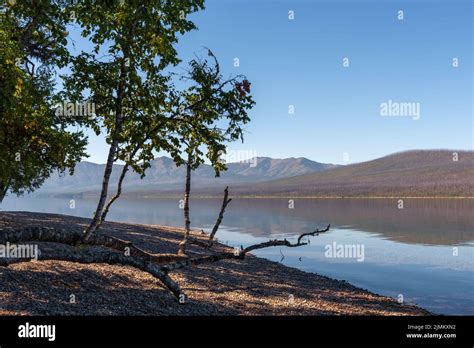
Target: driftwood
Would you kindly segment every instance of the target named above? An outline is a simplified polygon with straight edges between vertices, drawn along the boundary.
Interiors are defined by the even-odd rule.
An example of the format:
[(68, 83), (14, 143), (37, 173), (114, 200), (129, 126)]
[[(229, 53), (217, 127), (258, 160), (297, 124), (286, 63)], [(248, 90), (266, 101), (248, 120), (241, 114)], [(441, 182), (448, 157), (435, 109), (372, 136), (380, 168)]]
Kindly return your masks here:
[(244, 254), (254, 250), (275, 246), (297, 247), (307, 245), (309, 242), (302, 242), (303, 237), (316, 236), (320, 234), (318, 233), (323, 233), (329, 231), (331, 225), (327, 225), (326, 229), (321, 230), (317, 229), (315, 231), (306, 233), (299, 235), (296, 243), (290, 243), (287, 239), (279, 240), (272, 240), (265, 242), (249, 246), (242, 250)]
[[(43, 251), (38, 256), (38, 260), (55, 260), (75, 262), (84, 264), (99, 263), (116, 264), (133, 267), (153, 275), (178, 299), (185, 296), (176, 282), (167, 273), (191, 266), (197, 266), (215, 262), (226, 259), (244, 259), (247, 254), (254, 250), (275, 246), (296, 247), (306, 245), (308, 242), (302, 242), (303, 238), (313, 236), (329, 231), (329, 225), (324, 229), (302, 234), (297, 239), (296, 243), (291, 243), (287, 239), (270, 241), (249, 246), (245, 248), (236, 249), (231, 252), (214, 252), (203, 256), (189, 257), (184, 255), (164, 253), (158, 254), (149, 253), (137, 247), (130, 242), (114, 237), (102, 234), (94, 234), (85, 240), (82, 232), (72, 232), (59, 229), (40, 227), (29, 227), (21, 229), (0, 230), (0, 243), (18, 243), (32, 241), (62, 244), (73, 248)], [(28, 259), (1, 259), (0, 266), (7, 266), (11, 264), (31, 261)], [(210, 253), (208, 243), (191, 237), (188, 242), (202, 247)], [(101, 249), (77, 248), (81, 246), (94, 247), (101, 247)]]
[[(152, 275), (156, 278), (160, 280), (162, 284), (178, 298), (184, 295), (178, 284), (171, 279), (166, 270), (159, 265), (139, 258), (128, 256), (118, 252), (106, 250), (88, 249), (68, 248), (70, 249), (58, 249), (43, 251), (36, 258), (43, 261), (50, 260), (54, 260), (74, 262), (83, 264), (102, 263), (113, 265), (118, 264), (118, 265), (129, 266), (139, 269)], [(12, 264), (23, 262), (29, 262), (29, 259), (0, 259), (0, 266), (8, 266)]]
[(84, 239), (83, 233), (79, 232), (73, 232), (50, 228), (42, 227), (28, 227), (23, 229), (5, 230), (0, 231), (0, 243), (19, 243), (28, 241), (47, 242), (63, 244), (74, 246), (79, 246), (83, 245), (90, 246), (99, 246), (115, 250), (129, 256), (140, 258), (146, 261), (159, 264), (183, 260), (187, 256), (178, 255), (169, 253), (151, 254), (135, 246), (132, 242), (121, 240), (121, 239), (103, 234), (94, 234), (88, 239)]

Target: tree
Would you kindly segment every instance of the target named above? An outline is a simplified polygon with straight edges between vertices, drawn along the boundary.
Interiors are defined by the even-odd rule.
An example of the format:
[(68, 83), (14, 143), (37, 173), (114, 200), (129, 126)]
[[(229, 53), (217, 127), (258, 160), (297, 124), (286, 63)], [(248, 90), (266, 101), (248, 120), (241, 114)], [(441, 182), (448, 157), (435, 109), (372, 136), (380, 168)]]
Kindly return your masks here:
[[(243, 140), (243, 126), (250, 121), (248, 111), (255, 105), (250, 92), (250, 82), (242, 75), (226, 80), (222, 77), (217, 59), (211, 50), (207, 49), (207, 55), (211, 58), (210, 61), (199, 56), (190, 62), (188, 73), (183, 78), (192, 84), (189, 88), (181, 92), (176, 103), (182, 111), (180, 115), (185, 122), (179, 123), (177, 129), (179, 136), (180, 143), (184, 145), (185, 158), (175, 158), (175, 162), (179, 165), (184, 163), (186, 167), (185, 188), (183, 206), (185, 225), (184, 240), (180, 243), (179, 254), (185, 254), (190, 228), (189, 206), (191, 186), (191, 173), (208, 159), (215, 172), (217, 178), (221, 171), (227, 169), (220, 157), (226, 152), (226, 144), (236, 140)], [(204, 101), (196, 106), (197, 101)]]
[[(71, 247), (48, 250), (39, 255), (39, 260), (62, 260), (83, 263), (105, 263), (131, 266), (153, 275), (179, 299), (184, 295), (179, 286), (170, 276), (170, 272), (181, 268), (233, 258), (242, 259), (251, 251), (273, 246), (299, 247), (307, 244), (305, 238), (329, 231), (329, 226), (300, 235), (295, 242), (285, 240), (274, 240), (232, 250), (216, 250), (212, 242), (222, 220), (225, 207), (229, 201), (227, 188), (225, 192), (223, 207), (209, 239), (204, 241), (191, 235), (189, 229), (185, 235), (185, 242), (203, 248), (197, 256), (182, 254), (151, 253), (141, 249), (129, 242), (103, 233), (96, 233), (114, 200), (120, 196), (122, 182), (129, 167), (143, 176), (157, 151), (167, 151), (178, 165), (184, 163), (183, 151), (191, 168), (201, 164), (206, 156), (218, 174), (226, 166), (219, 160), (228, 142), (243, 139), (243, 125), (250, 121), (247, 112), (254, 104), (250, 91), (250, 84), (243, 75), (224, 80), (213, 53), (208, 52), (215, 64), (203, 59), (191, 60), (188, 72), (183, 79), (190, 84), (187, 88), (177, 88), (166, 68), (180, 63), (173, 45), (177, 41), (178, 35), (193, 29), (195, 25), (186, 19), (187, 14), (203, 8), (202, 0), (146, 2), (107, 2), (107, 6), (100, 2), (85, 0), (70, 6), (53, 5), (47, 8), (43, 23), (58, 22), (61, 26), (73, 12), (77, 22), (82, 28), (82, 34), (94, 44), (93, 52), (82, 52), (74, 57), (50, 49), (55, 42), (42, 42), (48, 38), (60, 34), (54, 26), (47, 35), (25, 34), (33, 39), (33, 45), (14, 46), (1, 52), (7, 78), (1, 82), (2, 96), (13, 96), (13, 103), (1, 106), (2, 115), (18, 114), (22, 121), (26, 111), (31, 111), (36, 120), (46, 121), (46, 126), (27, 122), (20, 123), (20, 131), (38, 147), (29, 147), (40, 160), (60, 168), (73, 164), (82, 154), (83, 142), (82, 133), (68, 133), (65, 128), (74, 121), (67, 118), (57, 118), (50, 107), (55, 101), (86, 102), (95, 104), (96, 117), (73, 120), (83, 126), (91, 127), (98, 133), (104, 130), (110, 146), (101, 193), (95, 215), (85, 233), (45, 227), (28, 227), (15, 230), (0, 229), (0, 243), (32, 241), (61, 244)], [(50, 55), (56, 65), (70, 64), (71, 72), (64, 77), (64, 91), (54, 98), (46, 98), (43, 105), (36, 95), (49, 96), (53, 86), (43, 80), (43, 84), (32, 83), (22, 69), (18, 70), (11, 65), (11, 59), (22, 52), (21, 47), (30, 47), (32, 54), (40, 60), (43, 54)], [(113, 163), (119, 159), (125, 162), (116, 195), (106, 204), (110, 176)], [(35, 14), (26, 24), (26, 33), (43, 24), (42, 15)], [(1, 258), (0, 265), (6, 266), (26, 260)], [(2, 36), (9, 37), (8, 27), (2, 23)], [(30, 8), (20, 7), (19, 14), (29, 14)], [(28, 72), (34, 71), (34, 62), (30, 60)], [(35, 102), (29, 102), (30, 96), (36, 96)], [(27, 93), (23, 86), (33, 89)], [(46, 148), (45, 155), (39, 146)], [(49, 158), (58, 162), (48, 163)], [(187, 141), (187, 150), (182, 144)]]
[(0, 147), (3, 151), (0, 161), (0, 204), (8, 191), (18, 195), (36, 190), (55, 169), (63, 172), (69, 168), (71, 173), (75, 165), (85, 155), (86, 138), (81, 131), (74, 132), (67, 129), (77, 120), (57, 116), (55, 112), (54, 73), (54, 66), (63, 64), (67, 59), (67, 52), (65, 48), (64, 33), (65, 18), (61, 14), (61, 6), (55, 3), (40, 6), (36, 4), (15, 4), (0, 7), (0, 40), (2, 44), (0, 52)]
[[(168, 67), (180, 63), (174, 46), (179, 36), (195, 28), (194, 24), (187, 19), (188, 14), (203, 8), (203, 0), (146, 2), (107, 2), (107, 6), (98, 1), (84, 0), (70, 7), (67, 11), (74, 11), (76, 22), (82, 27), (82, 36), (88, 38), (94, 44), (93, 53), (83, 52), (71, 59), (71, 74), (65, 77), (65, 97), (74, 102), (92, 102), (96, 107), (96, 118), (89, 124), (96, 132), (105, 131), (107, 141), (110, 146), (105, 169), (101, 193), (93, 220), (84, 233), (87, 240), (100, 226), (106, 205), (110, 175), (115, 161), (121, 159), (139, 171), (142, 168), (119, 149), (138, 142), (144, 129), (150, 128), (151, 115), (159, 115), (166, 104), (168, 78), (163, 71)], [(105, 53), (101, 58), (97, 57), (99, 53)]]

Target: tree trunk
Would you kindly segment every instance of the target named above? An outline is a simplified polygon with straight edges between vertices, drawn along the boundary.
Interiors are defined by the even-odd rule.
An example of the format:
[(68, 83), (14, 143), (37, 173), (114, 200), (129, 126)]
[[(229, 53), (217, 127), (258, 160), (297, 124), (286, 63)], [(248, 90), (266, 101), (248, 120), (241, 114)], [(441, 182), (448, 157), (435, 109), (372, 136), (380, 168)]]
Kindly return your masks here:
[(126, 174), (128, 170), (128, 166), (127, 162), (124, 166), (118, 183), (117, 190), (116, 194), (110, 200), (105, 207), (101, 216), (101, 218), (97, 226), (97, 228), (99, 228), (105, 220), (108, 213), (112, 204), (119, 198), (122, 192), (122, 185)]
[(112, 172), (114, 162), (119, 143), (119, 139), (121, 131), (123, 118), (122, 111), (122, 103), (125, 91), (125, 79), (126, 75), (125, 58), (123, 58), (121, 65), (120, 80), (117, 91), (117, 97), (115, 117), (115, 128), (112, 141), (110, 148), (104, 173), (102, 188), (100, 197), (97, 208), (92, 221), (85, 232), (84, 239), (87, 240), (99, 227), (107, 196), (110, 177)]
[[(73, 262), (84, 264), (104, 263), (112, 265), (120, 265), (133, 267), (148, 273), (161, 281), (165, 288), (172, 292), (177, 299), (181, 302), (181, 298), (184, 294), (181, 290), (180, 286), (169, 276), (167, 271), (163, 270), (162, 266), (140, 259), (135, 258), (130, 256), (126, 256), (120, 253), (103, 250), (70, 248), (65, 250), (50, 248), (41, 252), (38, 256), (38, 260), (44, 261), (51, 260), (57, 260)], [(2, 258), (0, 261), (0, 266), (8, 266), (17, 263), (28, 262), (31, 260), (22, 258), (18, 259), (12, 259)]]
[(220, 212), (219, 213), (218, 217), (209, 237), (208, 248), (212, 247), (214, 240), (213, 242), (214, 237), (217, 232), (222, 221), (224, 216), (225, 210), (227, 206), (232, 200), (233, 199), (228, 199), (228, 194), (229, 194), (228, 190), (228, 186), (227, 186), (224, 191), (224, 196)]
[(5, 197), (8, 190), (8, 186), (7, 186), (2, 183), (0, 183), (0, 204), (2, 204), (3, 200)]
[(185, 260), (188, 257), (175, 254), (165, 253), (150, 253), (137, 247), (131, 241), (122, 240), (112, 236), (104, 234), (93, 234), (88, 240), (84, 241), (82, 232), (78, 232), (45, 227), (32, 226), (20, 229), (6, 230), (0, 229), (0, 245), (7, 242), (14, 243), (18, 243), (30, 241), (34, 241), (63, 244), (71, 246), (97, 246), (112, 249), (124, 254), (139, 258), (145, 261), (160, 264)]
[(186, 246), (188, 239), (190, 231), (190, 227), (191, 221), (190, 223), (189, 208), (189, 202), (191, 186), (191, 170), (192, 172), (191, 165), (191, 156), (192, 155), (188, 154), (188, 161), (186, 167), (186, 181), (185, 185), (184, 204), (185, 233), (184, 237), (182, 242), (180, 243), (179, 254), (186, 254)]

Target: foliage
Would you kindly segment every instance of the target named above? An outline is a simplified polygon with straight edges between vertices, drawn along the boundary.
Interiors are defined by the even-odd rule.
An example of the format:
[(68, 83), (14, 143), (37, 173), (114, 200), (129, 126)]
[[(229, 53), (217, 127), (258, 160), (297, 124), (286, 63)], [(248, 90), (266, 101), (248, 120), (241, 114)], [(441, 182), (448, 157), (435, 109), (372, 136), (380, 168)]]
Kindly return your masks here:
[[(88, 125), (94, 129), (96, 133), (105, 132), (107, 141), (110, 145), (116, 139), (122, 151), (118, 151), (114, 159), (121, 159), (128, 163), (138, 172), (143, 173), (145, 167), (138, 162), (153, 159), (151, 144), (144, 144), (144, 133), (152, 128), (164, 113), (169, 95), (169, 74), (165, 73), (166, 67), (177, 65), (179, 61), (174, 45), (180, 35), (195, 28), (194, 24), (186, 18), (188, 14), (203, 8), (203, 0), (192, 1), (134, 2), (112, 2), (106, 6), (96, 1), (82, 1), (69, 9), (76, 17), (76, 22), (82, 27), (82, 36), (89, 39), (94, 45), (92, 52), (82, 52), (71, 60), (72, 73), (64, 77), (65, 83), (64, 98), (74, 102), (90, 102), (96, 105), (96, 119), (88, 121)], [(168, 144), (167, 129), (159, 127), (154, 130), (153, 137), (156, 141), (157, 148), (174, 151)], [(135, 153), (142, 154), (136, 157), (128, 155), (139, 145)], [(116, 122), (119, 114), (121, 122)]]
[(0, 202), (7, 190), (18, 195), (36, 190), (55, 169), (63, 172), (68, 168), (72, 171), (75, 165), (85, 154), (86, 139), (81, 131), (71, 131), (68, 127), (74, 124), (75, 120), (56, 116), (53, 78), (54, 74), (54, 66), (61, 66), (68, 58), (64, 37), (64, 17), (60, 15), (61, 5), (52, 3), (44, 6), (38, 3), (30, 4), (22, 3), (0, 7), (0, 93), (0, 146), (2, 153), (0, 160)]
[[(248, 113), (255, 103), (252, 98), (250, 91), (250, 82), (243, 76), (239, 76), (226, 80), (222, 77), (217, 59), (209, 49), (207, 54), (211, 58), (211, 62), (205, 59), (199, 58), (192, 60), (189, 64), (190, 68), (184, 79), (190, 82), (190, 87), (178, 93), (175, 103), (178, 107), (180, 115), (179, 122), (176, 123), (175, 131), (178, 135), (180, 143), (184, 145), (184, 151), (188, 155), (186, 161), (195, 170), (200, 164), (204, 163), (205, 157), (209, 160), (217, 175), (226, 168), (221, 156), (226, 153), (226, 145), (232, 141), (243, 140), (244, 129), (242, 127), (250, 121)], [(175, 162), (179, 165), (184, 160), (174, 157)]]

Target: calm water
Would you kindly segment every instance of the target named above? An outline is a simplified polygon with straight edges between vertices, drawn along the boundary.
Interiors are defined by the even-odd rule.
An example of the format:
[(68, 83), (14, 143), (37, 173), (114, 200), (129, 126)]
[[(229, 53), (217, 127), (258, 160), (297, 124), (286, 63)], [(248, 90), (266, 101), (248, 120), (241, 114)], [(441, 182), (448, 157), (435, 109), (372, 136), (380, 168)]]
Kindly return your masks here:
[[(357, 286), (398, 299), (402, 295), (405, 302), (419, 305), (433, 312), (443, 314), (474, 314), (474, 200), (404, 200), (404, 209), (398, 209), (396, 200), (317, 200), (295, 199), (293, 209), (289, 208), (288, 199), (234, 199), (229, 207), (218, 235), (220, 240), (235, 246), (246, 245), (271, 238), (290, 238), (328, 223), (332, 225), (330, 232), (311, 239), (311, 244), (300, 248), (275, 248), (258, 251), (257, 255), (291, 266), (339, 279), (344, 279)], [(160, 199), (156, 200), (122, 200), (116, 203), (109, 215), (109, 220), (154, 224), (182, 226), (183, 220), (177, 199)], [(69, 199), (27, 198), (6, 198), (2, 210), (23, 210), (91, 217), (96, 203), (88, 200), (77, 200), (75, 209), (69, 209)], [(193, 227), (209, 231), (215, 222), (221, 201), (217, 199), (199, 199), (191, 202), (191, 218)], [(341, 254), (345, 257), (328, 257), (326, 250), (335, 243), (336, 247), (353, 245), (359, 248), (360, 255)]]

